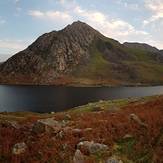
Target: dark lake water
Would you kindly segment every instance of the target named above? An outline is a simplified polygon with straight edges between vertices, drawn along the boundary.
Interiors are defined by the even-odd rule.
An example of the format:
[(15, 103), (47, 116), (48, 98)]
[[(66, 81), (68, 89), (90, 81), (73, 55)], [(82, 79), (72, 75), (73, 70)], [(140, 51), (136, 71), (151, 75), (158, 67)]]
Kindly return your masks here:
[(5, 111), (17, 111), (24, 110), (38, 112), (47, 112), (56, 111), (54, 112), (63, 111), (77, 106), (86, 104), (90, 102), (95, 102), (101, 100), (108, 100), (124, 98), (137, 97), (153, 95), (159, 94), (163, 94), (163, 86), (145, 87), (96, 87), (78, 88), (74, 87), (52, 86), (18, 86), (0, 85), (0, 112)]

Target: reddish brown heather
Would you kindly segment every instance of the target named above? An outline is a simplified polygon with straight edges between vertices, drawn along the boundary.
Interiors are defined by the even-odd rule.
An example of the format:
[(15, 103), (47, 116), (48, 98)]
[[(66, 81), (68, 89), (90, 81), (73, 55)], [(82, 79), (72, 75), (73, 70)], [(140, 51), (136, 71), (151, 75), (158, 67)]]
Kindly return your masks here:
[[(67, 122), (67, 126), (72, 128), (81, 129), (81, 132), (74, 133), (71, 129), (65, 129), (62, 133), (58, 134), (44, 134), (43, 136), (37, 135), (30, 130), (31, 126), (26, 124), (29, 123), (33, 124), (36, 120), (36, 118), (29, 118), (26, 120), (18, 122), (22, 127), (19, 131), (13, 128), (0, 126), (0, 161), (5, 162), (19, 163), (22, 162), (35, 163), (40, 162), (44, 163), (45, 162), (59, 162), (61, 163), (68, 162), (72, 163), (73, 157), (77, 147), (76, 145), (83, 140), (92, 141), (105, 144), (109, 146), (111, 152), (103, 154), (103, 160), (108, 159), (110, 156), (115, 154), (115, 144), (119, 143), (127, 133), (131, 135), (138, 141), (134, 147), (134, 150), (141, 154), (145, 148), (148, 152), (147, 156), (151, 161), (159, 163), (163, 158), (163, 135), (162, 137), (163, 129), (163, 97), (159, 97), (144, 103), (134, 104), (130, 104), (119, 109), (114, 115), (109, 115), (108, 110), (97, 112), (91, 112), (80, 114), (71, 115), (71, 120)], [(12, 153), (12, 148), (16, 143), (20, 143), (24, 141), (27, 146), (26, 151), (22, 154), (16, 155)], [(135, 122), (130, 120), (130, 115), (132, 113), (138, 116), (143, 123), (147, 124), (147, 128), (141, 128), (139, 124)], [(80, 150), (86, 155), (90, 157), (85, 157), (85, 163), (95, 162), (97, 158), (90, 155), (84, 148)], [(61, 120), (66, 116), (64, 114), (56, 116), (56, 120)], [(129, 154), (124, 157), (130, 159), (136, 162)], [(83, 130), (87, 128), (92, 128), (92, 130)]]

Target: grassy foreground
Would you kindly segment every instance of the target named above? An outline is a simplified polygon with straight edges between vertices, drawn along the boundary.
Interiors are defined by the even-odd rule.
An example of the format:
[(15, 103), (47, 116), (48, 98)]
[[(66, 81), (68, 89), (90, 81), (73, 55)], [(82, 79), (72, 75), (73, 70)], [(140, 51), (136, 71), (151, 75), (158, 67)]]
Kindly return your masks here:
[[(126, 99), (107, 101), (99, 101), (95, 103), (90, 103), (86, 105), (71, 109), (67, 111), (53, 114), (42, 114), (30, 112), (6, 112), (0, 113), (0, 162), (11, 162), (15, 163), (24, 162), (34, 162), (73, 163), (73, 157), (77, 147), (75, 146), (82, 141), (92, 141), (108, 145), (109, 150), (101, 151), (94, 153), (90, 153), (85, 149), (80, 149), (84, 156), (85, 163), (103, 163), (112, 156), (125, 163), (139, 162), (142, 163), (160, 163), (163, 159), (163, 95), (159, 95), (157, 96), (153, 96), (147, 97)], [(50, 117), (54, 117), (56, 121), (61, 122), (64, 120), (64, 128), (58, 133), (46, 133), (42, 135), (35, 134), (32, 130), (33, 124), (39, 119), (44, 119)], [(17, 155), (12, 153), (12, 149), (15, 144), (25, 142), (27, 148), (24, 153)], [(3, 122), (6, 121), (17, 121), (21, 128), (19, 129), (12, 128), (11, 126), (3, 126)], [(137, 122), (130, 120), (130, 114), (135, 114), (147, 127), (142, 127)], [(91, 130), (84, 130), (89, 129)]]

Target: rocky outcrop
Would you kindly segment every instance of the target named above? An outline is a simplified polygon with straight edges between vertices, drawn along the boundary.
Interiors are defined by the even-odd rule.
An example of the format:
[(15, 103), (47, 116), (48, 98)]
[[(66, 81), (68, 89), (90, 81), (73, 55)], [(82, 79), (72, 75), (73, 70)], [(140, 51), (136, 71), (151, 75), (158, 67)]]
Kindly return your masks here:
[(83, 141), (77, 144), (77, 148), (79, 148), (80, 149), (83, 145), (89, 153), (92, 153), (104, 150), (108, 150), (109, 148), (107, 145), (98, 143), (94, 143), (93, 141)]

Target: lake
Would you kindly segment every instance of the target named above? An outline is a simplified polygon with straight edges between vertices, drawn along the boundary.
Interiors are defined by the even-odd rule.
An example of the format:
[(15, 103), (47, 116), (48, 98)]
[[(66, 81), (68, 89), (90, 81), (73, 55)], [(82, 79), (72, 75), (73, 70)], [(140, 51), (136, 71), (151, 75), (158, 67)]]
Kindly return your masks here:
[(22, 110), (38, 112), (44, 113), (45, 112), (50, 112), (54, 111), (55, 112), (64, 111), (69, 109), (80, 105), (84, 105), (90, 102), (95, 102), (101, 100), (109, 100), (125, 98), (137, 97), (153, 95), (159, 94), (163, 94), (163, 86), (143, 87), (83, 87), (85, 88), (77, 87), (54, 86), (47, 86), (15, 85), (0, 85), (0, 112), (7, 111), (22, 111)]

